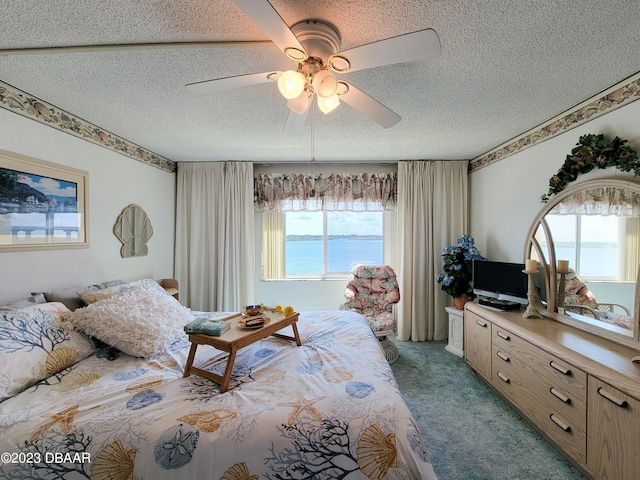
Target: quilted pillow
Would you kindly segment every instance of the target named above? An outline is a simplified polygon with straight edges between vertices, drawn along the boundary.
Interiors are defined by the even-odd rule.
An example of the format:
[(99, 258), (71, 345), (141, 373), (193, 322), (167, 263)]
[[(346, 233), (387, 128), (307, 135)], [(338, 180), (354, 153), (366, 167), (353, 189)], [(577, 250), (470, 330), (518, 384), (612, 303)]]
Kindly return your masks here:
[(80, 297), (87, 306), (98, 301), (108, 298), (113, 295), (129, 288), (129, 284), (120, 284), (122, 285), (117, 285), (95, 291), (90, 291), (79, 293)]
[(194, 318), (188, 310), (152, 280), (130, 283), (130, 288), (66, 315), (66, 320), (75, 328), (129, 355), (137, 357), (152, 358), (165, 351), (178, 340), (184, 339), (183, 326)]
[(47, 303), (43, 293), (35, 293), (26, 299), (21, 300), (13, 302), (9, 304), (4, 305), (0, 305), (0, 313), (8, 312), (32, 306), (38, 304)]
[[(60, 302), (65, 304), (71, 311), (85, 306), (85, 303), (80, 296), (81, 293), (95, 291), (117, 285), (124, 284), (122, 280), (117, 279), (99, 284), (91, 285), (79, 289), (71, 288), (72, 289), (59, 290), (48, 292), (43, 292), (47, 302)], [(35, 291), (32, 295), (36, 295)]]
[(65, 369), (95, 352), (96, 348), (92, 340), (78, 332), (65, 328), (62, 319), (65, 314), (70, 312), (63, 303), (44, 303), (0, 315), (0, 402), (20, 392), (28, 387)]

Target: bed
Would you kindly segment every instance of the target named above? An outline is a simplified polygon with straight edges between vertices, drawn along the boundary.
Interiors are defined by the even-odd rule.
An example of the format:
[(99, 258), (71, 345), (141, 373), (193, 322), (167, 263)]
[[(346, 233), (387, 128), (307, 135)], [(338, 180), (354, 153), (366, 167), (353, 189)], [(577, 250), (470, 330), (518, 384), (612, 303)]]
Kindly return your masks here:
[[(426, 446), (414, 419), (404, 401), (379, 344), (363, 317), (352, 311), (301, 312), (298, 323), (302, 346), (270, 336), (238, 352), (228, 393), (220, 394), (216, 384), (195, 374), (183, 379), (183, 370), (190, 345), (182, 329), (185, 322), (201, 316), (222, 317), (230, 312), (193, 312), (186, 309), (151, 280), (92, 289), (83, 299), (89, 305), (73, 310), (61, 302), (40, 303), (0, 313), (0, 477), (10, 479), (133, 479), (137, 480), (198, 478), (230, 480), (291, 479), (436, 479)], [(220, 374), (224, 368), (221, 352), (200, 346), (194, 363)]]

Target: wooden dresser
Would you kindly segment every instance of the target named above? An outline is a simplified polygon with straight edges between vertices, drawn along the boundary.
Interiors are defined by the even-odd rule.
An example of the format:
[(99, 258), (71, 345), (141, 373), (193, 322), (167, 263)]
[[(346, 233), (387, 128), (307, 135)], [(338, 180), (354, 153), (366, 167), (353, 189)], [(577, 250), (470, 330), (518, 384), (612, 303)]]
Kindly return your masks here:
[(631, 359), (638, 351), (615, 343), (550, 319), (523, 318), (520, 312), (500, 312), (470, 302), (465, 306), (464, 325), (464, 346), (465, 360), (485, 381), (586, 473), (596, 479), (619, 480), (640, 480), (640, 363), (632, 363)]

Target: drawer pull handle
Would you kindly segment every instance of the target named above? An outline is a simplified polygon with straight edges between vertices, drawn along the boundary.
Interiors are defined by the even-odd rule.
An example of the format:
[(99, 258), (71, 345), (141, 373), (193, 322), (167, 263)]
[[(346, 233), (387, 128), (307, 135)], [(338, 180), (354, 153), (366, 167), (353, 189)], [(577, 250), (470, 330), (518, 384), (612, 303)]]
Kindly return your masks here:
[(557, 371), (565, 375), (571, 375), (571, 370), (561, 366), (562, 365), (559, 365), (553, 361), (551, 361), (550, 364), (551, 367)]
[(496, 353), (498, 357), (507, 362), (511, 361), (509, 356), (505, 354), (500, 351), (499, 351)]
[(503, 372), (498, 371), (497, 374), (498, 377), (506, 383), (510, 383), (510, 381), (509, 377), (502, 373)]
[(571, 401), (570, 397), (567, 396), (563, 393), (553, 387), (550, 389), (550, 393), (555, 397), (568, 405)]
[(508, 341), (510, 340), (510, 336), (501, 332), (502, 331), (497, 331), (497, 335), (503, 339)]
[(559, 427), (566, 432), (567, 432), (571, 431), (571, 427), (554, 414), (550, 414), (550, 419)]
[(484, 328), (488, 327), (487, 326), (487, 323), (480, 320), (476, 320), (476, 323), (480, 326)]
[(627, 405), (627, 401), (618, 397), (615, 395), (605, 390), (601, 387), (600, 386), (597, 390), (598, 394), (613, 403), (620, 407), (626, 407)]

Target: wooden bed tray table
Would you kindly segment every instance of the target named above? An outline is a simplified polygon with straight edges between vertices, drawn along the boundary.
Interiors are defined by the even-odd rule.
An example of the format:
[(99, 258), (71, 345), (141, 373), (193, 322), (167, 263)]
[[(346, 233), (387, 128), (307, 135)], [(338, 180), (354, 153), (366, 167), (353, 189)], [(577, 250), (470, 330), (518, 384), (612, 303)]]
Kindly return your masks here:
[[(269, 323), (257, 329), (244, 329), (238, 326), (236, 318), (241, 318), (240, 313), (224, 319), (231, 321), (231, 328), (219, 337), (202, 334), (191, 333), (187, 334), (192, 345), (190, 349), (184, 371), (183, 377), (188, 377), (193, 373), (213, 381), (220, 385), (220, 394), (228, 390), (230, 380), (236, 355), (238, 350), (269, 336), (295, 341), (297, 346), (302, 345), (296, 323), (300, 314), (296, 312), (286, 317), (282, 313), (274, 312), (265, 316), (271, 319)], [(227, 362), (223, 376), (192, 366), (198, 345), (208, 345), (228, 353)], [(288, 326), (292, 327), (294, 335), (292, 336), (282, 334), (278, 332)]]

